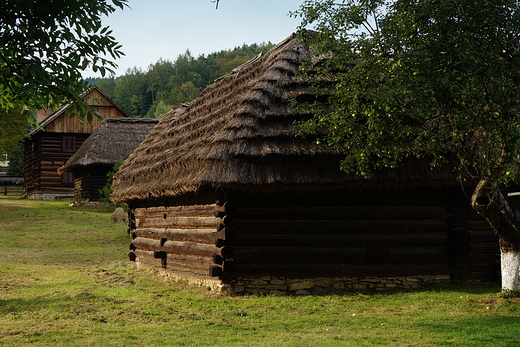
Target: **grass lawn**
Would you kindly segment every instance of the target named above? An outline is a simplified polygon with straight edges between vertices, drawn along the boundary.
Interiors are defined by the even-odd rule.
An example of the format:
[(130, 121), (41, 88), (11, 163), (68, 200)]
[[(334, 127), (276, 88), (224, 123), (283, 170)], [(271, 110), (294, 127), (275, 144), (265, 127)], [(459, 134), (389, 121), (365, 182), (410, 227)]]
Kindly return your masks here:
[(1, 195), (0, 200), (0, 346), (315, 346), (520, 346), (520, 300), (503, 298), (497, 286), (461, 286), (408, 292), (360, 293), (298, 297), (259, 296), (227, 297), (214, 295), (205, 288), (193, 287), (181, 282), (173, 282), (148, 271), (135, 269), (127, 259), (129, 240), (125, 225), (112, 223), (108, 220), (113, 207), (69, 207), (67, 202), (34, 201)]

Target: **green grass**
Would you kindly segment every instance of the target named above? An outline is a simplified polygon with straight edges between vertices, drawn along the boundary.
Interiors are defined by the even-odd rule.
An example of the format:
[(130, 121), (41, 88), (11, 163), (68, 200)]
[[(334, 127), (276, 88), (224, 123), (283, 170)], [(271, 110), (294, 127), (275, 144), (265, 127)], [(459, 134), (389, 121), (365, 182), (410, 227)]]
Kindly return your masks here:
[(0, 196), (0, 346), (294, 346), (520, 346), (520, 300), (513, 298), (504, 298), (496, 286), (463, 286), (406, 292), (360, 293), (298, 297), (259, 296), (229, 297), (214, 295), (206, 289), (168, 280), (149, 271), (137, 270), (126, 260), (129, 242), (125, 225), (109, 222), (112, 207), (69, 207), (66, 202), (48, 202), (24, 200), (11, 196)]

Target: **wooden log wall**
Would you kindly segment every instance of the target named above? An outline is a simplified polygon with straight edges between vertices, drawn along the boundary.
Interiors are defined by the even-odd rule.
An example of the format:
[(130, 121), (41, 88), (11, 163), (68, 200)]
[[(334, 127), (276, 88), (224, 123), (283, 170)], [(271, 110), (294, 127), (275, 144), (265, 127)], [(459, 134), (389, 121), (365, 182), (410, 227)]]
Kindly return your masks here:
[(471, 213), (467, 199), (458, 186), (456, 189), (419, 189), (404, 191), (372, 191), (306, 195), (268, 194), (264, 195), (229, 193), (226, 198), (213, 203), (197, 201), (180, 203), (174, 199), (159, 207), (131, 206), (130, 229), (132, 236), (130, 259), (143, 266), (160, 269), (182, 276), (203, 278), (218, 277), (225, 283), (231, 283), (233, 279), (268, 276), (289, 278), (441, 276), (459, 282), (496, 280), (499, 275), (497, 264), (498, 245), (496, 237), (483, 221)]
[[(488, 242), (484, 247), (486, 252), (497, 248), (489, 229), (470, 234), (461, 224), (461, 210), (468, 211), (461, 192), (455, 193), (444, 190), (430, 190), (418, 189), (406, 192), (398, 191), (378, 191), (330, 195), (243, 195), (229, 201), (223, 224), (229, 240), (221, 242), (233, 246), (232, 262), (224, 270), (229, 269), (228, 277), (262, 276), (301, 277), (382, 276), (449, 275), (456, 281), (475, 280), (477, 268), (487, 271), (493, 267), (495, 259), (477, 250), (481, 242), (474, 243), (468, 252), (468, 243), (476, 240)], [(467, 263), (477, 259), (481, 262), (467, 268)]]
[(111, 167), (107, 165), (90, 165), (87, 167), (80, 167), (73, 170), (75, 179), (75, 186), (81, 188), (81, 199), (88, 199), (91, 201), (99, 201), (101, 195), (99, 191), (101, 189), (106, 185), (108, 172), (111, 170)]
[(132, 238), (130, 258), (142, 266), (160, 269), (179, 275), (184, 275), (188, 277), (207, 278), (222, 272), (217, 263), (226, 256), (226, 248), (217, 246), (218, 235), (220, 234), (218, 230), (221, 220), (216, 212), (218, 208), (217, 203), (212, 204), (167, 206), (155, 207), (139, 207), (130, 209), (130, 229)]
[(76, 148), (79, 148), (86, 139), (89, 134), (73, 134), (49, 133), (39, 132), (26, 144), (26, 154), (24, 166), (25, 170), (24, 176), (26, 181), (25, 186), (27, 193), (43, 191), (58, 192), (69, 192), (74, 187), (74, 183), (62, 183), (62, 177), (57, 173), (57, 169), (65, 164), (70, 157), (75, 153), (71, 152), (65, 152), (62, 150), (63, 146), (63, 136), (74, 136), (76, 139)]
[[(79, 192), (81, 200), (91, 199), (90, 194), (90, 175), (88, 170), (83, 167), (73, 170), (74, 178), (74, 184), (76, 192), (75, 193)], [(78, 198), (77, 196), (74, 197)]]
[(106, 185), (107, 181), (107, 176), (108, 172), (112, 170), (112, 166), (105, 166), (98, 165), (89, 167), (90, 175), (90, 200), (94, 201), (98, 201), (101, 195), (99, 191)]
[(488, 223), (469, 206), (467, 216), (467, 227), (468, 232), (467, 239), (465, 264), (463, 264), (466, 276), (466, 281), (479, 282), (487, 282), (500, 281), (500, 250), (498, 244), (498, 236), (494, 234)]

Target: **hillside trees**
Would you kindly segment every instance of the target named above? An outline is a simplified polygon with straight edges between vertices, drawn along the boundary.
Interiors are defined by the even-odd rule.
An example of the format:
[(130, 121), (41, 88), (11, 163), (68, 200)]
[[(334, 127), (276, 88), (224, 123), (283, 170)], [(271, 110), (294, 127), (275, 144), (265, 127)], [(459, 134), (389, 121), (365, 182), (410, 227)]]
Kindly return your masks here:
[(89, 82), (97, 85), (132, 116), (154, 118), (165, 113), (174, 106), (182, 103), (186, 103), (197, 97), (202, 90), (216, 79), (229, 72), (233, 69), (253, 58), (260, 53), (265, 52), (274, 46), (270, 43), (243, 45), (230, 50), (224, 50), (206, 55), (194, 57), (189, 50), (179, 56), (173, 61), (161, 59), (149, 66), (147, 72), (137, 68), (129, 69), (123, 76), (94, 79), (89, 79)]
[(458, 160), (458, 172), (477, 183), (471, 197), (472, 207), (490, 223), (500, 240), (503, 290), (520, 291), (520, 225), (500, 188), (518, 175), (517, 160), (520, 154), (520, 9), (518, 0), (478, 0), (397, 0), (389, 2), (382, 0), (316, 0), (305, 2), (294, 15), (302, 17), (302, 28), (312, 24), (317, 31), (316, 37), (308, 37), (309, 44), (319, 53), (327, 54), (330, 60), (313, 72), (332, 82), (329, 86), (315, 85), (316, 92), (330, 94), (327, 111), (315, 104), (306, 106), (313, 109), (314, 118), (301, 124), (303, 132), (327, 131), (321, 140), (345, 152), (345, 159), (341, 165), (345, 171), (370, 176), (370, 170), (380, 167), (394, 167), (406, 156), (428, 157), (434, 165), (454, 155)]

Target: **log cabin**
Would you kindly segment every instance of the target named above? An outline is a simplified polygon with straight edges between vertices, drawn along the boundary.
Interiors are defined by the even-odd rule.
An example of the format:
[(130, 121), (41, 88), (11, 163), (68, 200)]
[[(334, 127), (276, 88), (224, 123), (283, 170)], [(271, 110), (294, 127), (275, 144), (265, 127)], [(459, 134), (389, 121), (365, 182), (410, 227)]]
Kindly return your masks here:
[(69, 199), (73, 198), (74, 179), (73, 174), (69, 172), (58, 174), (57, 169), (64, 165), (88, 137), (99, 125), (103, 119), (111, 117), (130, 117), (127, 113), (96, 86), (93, 86), (82, 95), (89, 105), (93, 106), (101, 119), (93, 118), (91, 122), (83, 121), (76, 116), (71, 116), (75, 106), (69, 103), (58, 110), (45, 110), (38, 113), (38, 122), (40, 127), (32, 130), (29, 137), (25, 142), (24, 171), (24, 194), (29, 198), (46, 200), (59, 199)]
[(145, 138), (154, 126), (158, 123), (159, 119), (139, 118), (130, 118), (118, 117), (116, 118), (105, 118), (100, 124), (85, 141), (74, 155), (68, 160), (66, 164), (58, 169), (58, 174), (62, 175), (67, 172), (72, 173), (74, 177), (76, 197), (74, 198), (81, 200), (98, 201), (100, 197), (100, 191), (107, 183), (107, 174), (119, 160), (125, 160)]
[(432, 169), (426, 160), (408, 159), (395, 169), (376, 170), (370, 179), (339, 171), (341, 154), (311, 139), (298, 137), (295, 122), (309, 116), (290, 107), (286, 99), (308, 100), (314, 96), (296, 73), (310, 53), (292, 36), (265, 54), (241, 66), (208, 87), (185, 108), (173, 110), (164, 116), (150, 134), (122, 165), (113, 184), (112, 201), (128, 203), (131, 240), (129, 258), (140, 267), (153, 268), (176, 278), (184, 278), (228, 293), (307, 294), (358, 289), (416, 288), (429, 284), (467, 283), (499, 280), (499, 250), (497, 238), (485, 222), (472, 211), (467, 197), (472, 182), (460, 182), (450, 163)]

